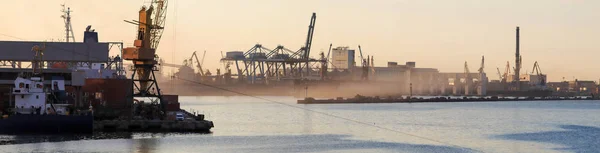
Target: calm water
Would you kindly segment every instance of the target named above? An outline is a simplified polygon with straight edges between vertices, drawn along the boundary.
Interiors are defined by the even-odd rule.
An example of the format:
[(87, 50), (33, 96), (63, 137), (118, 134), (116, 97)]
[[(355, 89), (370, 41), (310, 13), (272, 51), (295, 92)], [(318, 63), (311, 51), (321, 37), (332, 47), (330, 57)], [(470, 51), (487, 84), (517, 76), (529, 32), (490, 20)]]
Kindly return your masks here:
[(407, 104), (346, 104), (324, 105), (297, 105), (292, 97), (264, 97), (291, 105), (354, 120), (346, 120), (280, 104), (260, 100), (249, 97), (180, 97), (183, 109), (194, 110), (206, 114), (208, 119), (215, 121), (215, 127), (210, 134), (168, 134), (136, 133), (97, 134), (90, 136), (61, 137), (53, 136), (0, 136), (0, 142), (14, 143), (10, 145), (0, 145), (0, 152), (262, 152), (270, 153), (291, 152), (600, 152), (600, 101), (523, 102), (485, 103), (429, 103)]

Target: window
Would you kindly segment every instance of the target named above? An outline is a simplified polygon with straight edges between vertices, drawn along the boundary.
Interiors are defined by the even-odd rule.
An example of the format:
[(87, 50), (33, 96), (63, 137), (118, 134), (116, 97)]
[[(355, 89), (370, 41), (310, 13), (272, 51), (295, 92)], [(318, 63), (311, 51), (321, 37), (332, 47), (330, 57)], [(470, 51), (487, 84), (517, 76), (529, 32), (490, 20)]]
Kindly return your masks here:
[(103, 99), (102, 98), (102, 93), (100, 92), (96, 92), (95, 94), (95, 98), (99, 100)]
[(39, 99), (39, 95), (36, 95), (36, 99)]

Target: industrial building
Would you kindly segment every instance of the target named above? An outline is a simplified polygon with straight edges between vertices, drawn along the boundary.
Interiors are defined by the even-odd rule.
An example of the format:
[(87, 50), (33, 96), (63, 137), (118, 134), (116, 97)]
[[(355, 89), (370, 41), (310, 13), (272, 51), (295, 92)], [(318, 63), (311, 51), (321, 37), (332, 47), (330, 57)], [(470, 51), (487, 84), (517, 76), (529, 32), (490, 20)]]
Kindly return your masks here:
[[(58, 42), (24, 41), (0, 41), (0, 60), (2, 64), (0, 70), (0, 89), (4, 94), (0, 95), (1, 107), (8, 107), (12, 106), (10, 92), (14, 85), (14, 81), (17, 77), (34, 71), (33, 67), (43, 67), (39, 70), (43, 75), (44, 84), (49, 86), (52, 79), (58, 76), (64, 79), (64, 83), (68, 94), (67, 102), (76, 107), (87, 107), (91, 104), (95, 106), (104, 105), (124, 107), (128, 104), (127, 99), (121, 98), (124, 96), (111, 96), (115, 94), (106, 94), (106, 92), (113, 92), (122, 94), (126, 96), (132, 88), (123, 88), (111, 82), (116, 81), (121, 83), (132, 82), (124, 77), (125, 71), (122, 64), (122, 60), (119, 56), (113, 57), (109, 57), (109, 51), (114, 47), (119, 50), (123, 47), (121, 42), (98, 42), (98, 33), (88, 27), (84, 33), (83, 42)], [(33, 46), (37, 46), (43, 49), (43, 55), (39, 56), (35, 52), (31, 51)], [(42, 66), (32, 66), (38, 63), (33, 61), (34, 57), (41, 57), (35, 60), (39, 60)], [(100, 88), (99, 84), (111, 84), (113, 87)]]
[(548, 81), (547, 86), (554, 91), (555, 91), (555, 95), (566, 96), (581, 96), (598, 95), (599, 91), (599, 85), (597, 82), (593, 81), (589, 81), (579, 80), (576, 79), (572, 81), (553, 82), (549, 82)]
[[(481, 73), (453, 73), (439, 72), (439, 70), (434, 68), (420, 68), (416, 67), (416, 62), (408, 62), (404, 65), (398, 65), (397, 62), (388, 62), (387, 67), (374, 67), (370, 68), (371, 74), (369, 77), (369, 81), (374, 82), (385, 82), (389, 85), (398, 87), (398, 93), (420, 95), (485, 95), (486, 88), (485, 87), (486, 82), (480, 82)], [(487, 80), (484, 72), (483, 77)], [(354, 68), (358, 70), (360, 68)]]
[(332, 56), (331, 67), (338, 70), (346, 70), (355, 67), (356, 64), (355, 59), (355, 50), (348, 49), (350, 48), (348, 47), (336, 47), (331, 50), (332, 54)]

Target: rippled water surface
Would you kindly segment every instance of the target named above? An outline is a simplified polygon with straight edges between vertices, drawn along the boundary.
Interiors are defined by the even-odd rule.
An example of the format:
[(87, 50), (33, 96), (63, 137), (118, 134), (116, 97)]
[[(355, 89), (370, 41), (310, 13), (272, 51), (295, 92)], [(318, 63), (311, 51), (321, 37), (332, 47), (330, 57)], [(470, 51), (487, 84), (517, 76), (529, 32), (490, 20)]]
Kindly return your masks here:
[(180, 97), (181, 107), (188, 110), (193, 110), (206, 114), (207, 119), (214, 121), (215, 127), (210, 134), (178, 133), (98, 133), (93, 135), (73, 136), (0, 136), (0, 152), (262, 152), (278, 153), (283, 152), (600, 152), (600, 101), (571, 101), (476, 103), (354, 104), (302, 105), (295, 104), (295, 99), (290, 97), (263, 97), (284, 103), (275, 103), (249, 97)]

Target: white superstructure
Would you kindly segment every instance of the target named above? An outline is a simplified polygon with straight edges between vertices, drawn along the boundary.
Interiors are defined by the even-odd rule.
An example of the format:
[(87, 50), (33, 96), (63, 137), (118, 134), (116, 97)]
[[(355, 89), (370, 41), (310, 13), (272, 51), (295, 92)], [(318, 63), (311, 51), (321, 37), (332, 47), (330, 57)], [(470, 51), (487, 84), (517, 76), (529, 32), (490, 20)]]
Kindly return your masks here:
[(15, 112), (19, 114), (54, 114), (63, 115), (67, 113), (68, 104), (54, 104), (48, 103), (48, 96), (50, 91), (64, 91), (65, 87), (64, 80), (52, 80), (51, 83), (52, 88), (48, 91), (44, 86), (42, 78), (38, 77), (31, 77), (30, 79), (26, 79), (22, 77), (17, 77), (14, 82), (15, 86), (12, 92), (14, 96), (15, 102)]

